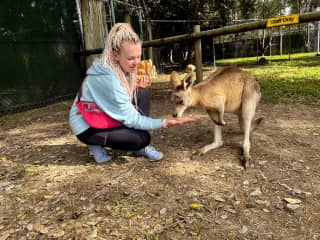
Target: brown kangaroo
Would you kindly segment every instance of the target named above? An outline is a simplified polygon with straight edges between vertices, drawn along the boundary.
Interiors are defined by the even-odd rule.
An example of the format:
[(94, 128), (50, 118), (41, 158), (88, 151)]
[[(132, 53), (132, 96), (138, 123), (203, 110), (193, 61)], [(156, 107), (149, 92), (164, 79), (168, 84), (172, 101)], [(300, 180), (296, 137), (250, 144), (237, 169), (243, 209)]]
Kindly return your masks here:
[(250, 132), (258, 125), (262, 122), (263, 118), (253, 120), (255, 113), (256, 107), (261, 97), (260, 86), (253, 75), (236, 67), (228, 67), (219, 69), (211, 74), (207, 79), (193, 86), (195, 80), (192, 73), (188, 73), (181, 81), (177, 72), (172, 72), (170, 81), (172, 86), (172, 97), (175, 107), (173, 114), (174, 117), (181, 117), (186, 109), (191, 106), (205, 108), (214, 125), (214, 135), (213, 142), (205, 146), (200, 149), (200, 154), (204, 154), (210, 150), (217, 148), (223, 145), (222, 134), (222, 128), (226, 123), (223, 116), (225, 112), (237, 114), (239, 120), (240, 128), (243, 132), (243, 142), (242, 146), (243, 158), (243, 164), (245, 168), (249, 167), (251, 158), (250, 153)]

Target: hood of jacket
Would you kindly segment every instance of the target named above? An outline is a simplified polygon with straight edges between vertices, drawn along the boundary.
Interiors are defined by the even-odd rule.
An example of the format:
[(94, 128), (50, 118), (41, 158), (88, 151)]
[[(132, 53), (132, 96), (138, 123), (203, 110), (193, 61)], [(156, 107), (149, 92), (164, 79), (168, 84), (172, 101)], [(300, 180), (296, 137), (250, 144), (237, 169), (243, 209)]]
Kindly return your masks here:
[(101, 75), (110, 74), (112, 71), (113, 70), (109, 67), (105, 67), (102, 63), (100, 59), (95, 59), (97, 60), (94, 60), (93, 64), (89, 67), (87, 71), (87, 75)]

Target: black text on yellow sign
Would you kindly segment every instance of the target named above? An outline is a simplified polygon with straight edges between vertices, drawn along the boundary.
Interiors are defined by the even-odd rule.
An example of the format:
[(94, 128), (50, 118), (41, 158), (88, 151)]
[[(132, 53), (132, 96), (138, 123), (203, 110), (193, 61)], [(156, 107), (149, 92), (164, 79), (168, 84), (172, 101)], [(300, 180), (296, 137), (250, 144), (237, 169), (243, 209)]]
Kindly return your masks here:
[(273, 27), (285, 25), (295, 24), (299, 23), (299, 14), (295, 14), (291, 15), (285, 16), (271, 18), (267, 19), (267, 27)]

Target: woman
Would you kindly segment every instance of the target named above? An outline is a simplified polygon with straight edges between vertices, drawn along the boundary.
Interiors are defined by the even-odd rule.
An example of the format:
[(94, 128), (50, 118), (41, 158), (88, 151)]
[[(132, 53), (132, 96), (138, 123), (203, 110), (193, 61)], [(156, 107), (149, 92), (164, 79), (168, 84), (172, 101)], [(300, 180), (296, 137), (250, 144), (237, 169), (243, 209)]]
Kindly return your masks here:
[[(169, 127), (189, 122), (194, 120), (190, 118), (172, 119), (154, 119), (149, 117), (150, 97), (146, 88), (150, 85), (150, 80), (148, 76), (143, 76), (137, 77), (136, 72), (141, 59), (142, 43), (138, 36), (128, 23), (119, 23), (114, 25), (110, 31), (106, 40), (105, 48), (100, 59), (96, 59), (87, 72), (87, 76), (83, 83), (79, 94), (76, 98), (71, 108), (69, 121), (71, 129), (80, 141), (87, 144), (94, 157), (96, 162), (101, 163), (111, 159), (105, 147), (116, 149), (134, 151), (135, 155), (149, 158), (150, 161), (158, 161), (162, 159), (163, 153), (157, 150), (150, 145), (151, 137), (147, 130), (158, 129), (162, 127)], [(77, 99), (94, 102), (103, 112), (120, 123), (120, 126), (108, 128), (96, 128), (92, 127), (88, 124), (80, 113), (77, 107)]]

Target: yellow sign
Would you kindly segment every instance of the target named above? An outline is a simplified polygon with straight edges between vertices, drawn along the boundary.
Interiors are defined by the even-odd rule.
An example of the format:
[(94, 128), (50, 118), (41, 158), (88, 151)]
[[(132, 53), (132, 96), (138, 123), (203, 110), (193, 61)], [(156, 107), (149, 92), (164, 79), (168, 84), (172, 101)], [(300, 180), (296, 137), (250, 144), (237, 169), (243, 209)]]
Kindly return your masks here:
[(267, 19), (267, 27), (273, 27), (285, 25), (295, 24), (299, 23), (299, 14), (294, 14), (292, 15), (284, 16), (272, 18)]

